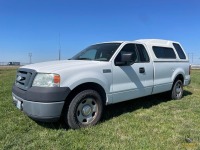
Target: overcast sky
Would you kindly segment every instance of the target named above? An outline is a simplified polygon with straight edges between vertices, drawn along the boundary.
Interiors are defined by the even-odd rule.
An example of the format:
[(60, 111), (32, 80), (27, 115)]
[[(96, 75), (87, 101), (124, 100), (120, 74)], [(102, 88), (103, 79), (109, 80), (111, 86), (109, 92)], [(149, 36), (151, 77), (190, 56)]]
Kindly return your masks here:
[(32, 62), (38, 62), (58, 59), (59, 39), (59, 34), (60, 32), (61, 55), (61, 59), (66, 59), (71, 57), (79, 51), (91, 44), (107, 41), (124, 40), (132, 40), (148, 38), (159, 38), (177, 41), (181, 43), (191, 58), (193, 53), (193, 62), (199, 63), (200, 57), (200, 0), (140, 0), (95, 0), (39, 0), (0, 0), (0, 62), (16, 61), (25, 62), (23, 63), (29, 62), (28, 53), (32, 53)]

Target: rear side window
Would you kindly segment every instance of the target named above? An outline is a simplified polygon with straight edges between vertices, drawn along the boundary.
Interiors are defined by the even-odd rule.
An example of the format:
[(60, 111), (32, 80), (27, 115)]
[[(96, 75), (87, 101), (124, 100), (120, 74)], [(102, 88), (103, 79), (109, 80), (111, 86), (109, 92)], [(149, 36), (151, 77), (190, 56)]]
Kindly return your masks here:
[(149, 62), (149, 57), (144, 46), (141, 44), (136, 44), (136, 45), (139, 55), (140, 62)]
[(179, 44), (175, 43), (173, 43), (173, 45), (177, 52), (180, 59), (186, 59), (186, 57), (183, 51), (183, 50)]
[(153, 46), (153, 50), (157, 58), (170, 59), (175, 59), (176, 57), (175, 53), (173, 49), (168, 47), (163, 47)]

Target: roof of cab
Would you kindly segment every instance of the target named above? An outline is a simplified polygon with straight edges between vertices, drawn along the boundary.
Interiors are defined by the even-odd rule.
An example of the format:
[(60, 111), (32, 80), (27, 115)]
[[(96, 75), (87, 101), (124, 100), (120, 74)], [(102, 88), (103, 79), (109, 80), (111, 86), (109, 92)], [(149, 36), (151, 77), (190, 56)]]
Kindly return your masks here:
[(178, 42), (168, 40), (158, 39), (138, 39), (140, 40), (136, 40), (136, 41), (147, 44), (160, 44), (167, 45), (171, 43), (176, 43)]
[(168, 46), (172, 44), (173, 43), (179, 43), (174, 41), (169, 40), (157, 39), (137, 39), (139, 40), (129, 41), (114, 41), (104, 42), (98, 43), (96, 44), (109, 43), (125, 43), (123, 42), (127, 43), (132, 42), (137, 42), (142, 44), (146, 44), (149, 45), (147, 44), (154, 45), (163, 45)]

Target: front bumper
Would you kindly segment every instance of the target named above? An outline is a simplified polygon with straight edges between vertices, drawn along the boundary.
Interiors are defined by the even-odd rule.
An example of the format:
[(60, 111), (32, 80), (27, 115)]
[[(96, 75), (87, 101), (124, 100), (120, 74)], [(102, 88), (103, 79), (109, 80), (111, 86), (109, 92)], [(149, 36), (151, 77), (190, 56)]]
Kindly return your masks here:
[(65, 101), (66, 98), (68, 94), (72, 91), (68, 88), (63, 88), (59, 87), (55, 88), (46, 88), (36, 87), (32, 87), (26, 91), (23, 90), (19, 88), (14, 85), (12, 91), (13, 101), (16, 106), (31, 118), (35, 120), (49, 122), (57, 121), (60, 118)]

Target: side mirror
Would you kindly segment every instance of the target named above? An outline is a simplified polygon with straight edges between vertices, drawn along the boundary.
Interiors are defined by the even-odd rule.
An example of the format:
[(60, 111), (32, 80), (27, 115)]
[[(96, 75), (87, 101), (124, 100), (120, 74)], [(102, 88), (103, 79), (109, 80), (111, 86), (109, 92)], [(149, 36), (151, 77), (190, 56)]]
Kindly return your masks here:
[(132, 57), (133, 53), (129, 52), (123, 52), (122, 54), (121, 52), (121, 57), (120, 61), (116, 61), (115, 64), (117, 66), (125, 66), (132, 65), (134, 62)]

